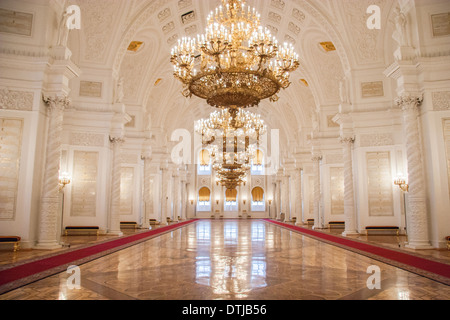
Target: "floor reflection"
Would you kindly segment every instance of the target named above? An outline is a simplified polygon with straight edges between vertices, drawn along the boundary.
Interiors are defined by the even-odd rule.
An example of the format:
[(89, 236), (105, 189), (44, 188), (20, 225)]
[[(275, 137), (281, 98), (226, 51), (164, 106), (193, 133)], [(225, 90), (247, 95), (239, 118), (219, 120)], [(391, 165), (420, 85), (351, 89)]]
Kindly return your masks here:
[(196, 257), (196, 283), (211, 286), (215, 294), (220, 295), (226, 295), (233, 294), (237, 298), (246, 298), (248, 293), (255, 288), (261, 288), (267, 286), (266, 277), (266, 260), (264, 256), (264, 242), (266, 238), (266, 230), (265, 223), (261, 221), (255, 221), (250, 224), (241, 224), (237, 221), (224, 221), (220, 223), (216, 223), (209, 221), (199, 221), (197, 227), (197, 231), (196, 238), (201, 254)]

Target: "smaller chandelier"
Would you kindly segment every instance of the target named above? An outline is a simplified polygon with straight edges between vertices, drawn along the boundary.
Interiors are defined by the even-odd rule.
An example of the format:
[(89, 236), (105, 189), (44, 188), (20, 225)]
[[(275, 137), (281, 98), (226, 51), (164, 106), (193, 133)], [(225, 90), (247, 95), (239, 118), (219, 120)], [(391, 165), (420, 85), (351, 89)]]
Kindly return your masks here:
[(196, 125), (196, 132), (202, 136), (202, 143), (206, 145), (212, 160), (212, 166), (216, 173), (218, 182), (229, 189), (232, 189), (239, 185), (246, 182), (246, 178), (247, 174), (250, 169), (250, 161), (255, 157), (257, 148), (259, 147), (261, 136), (267, 132), (267, 128), (260, 116), (241, 109), (228, 108), (212, 113), (209, 119), (203, 119), (198, 121)]

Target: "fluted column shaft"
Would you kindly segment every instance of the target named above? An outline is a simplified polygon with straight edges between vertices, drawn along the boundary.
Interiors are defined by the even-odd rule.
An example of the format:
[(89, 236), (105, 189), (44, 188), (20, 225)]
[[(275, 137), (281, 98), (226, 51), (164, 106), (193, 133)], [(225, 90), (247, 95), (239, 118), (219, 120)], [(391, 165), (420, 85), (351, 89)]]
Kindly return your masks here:
[(174, 181), (173, 192), (173, 196), (174, 194), (173, 201), (174, 213), (173, 220), (177, 222), (178, 221), (178, 217), (181, 216), (180, 209), (180, 191), (181, 193), (180, 178), (179, 173), (175, 173), (174, 176), (173, 183)]
[(428, 223), (426, 203), (425, 177), (424, 173), (423, 164), (422, 148), (418, 120), (418, 112), (422, 99), (415, 96), (406, 95), (397, 99), (397, 105), (403, 110), (403, 123), (407, 157), (408, 169), (408, 182), (409, 186), (407, 218), (408, 247), (418, 249), (430, 247), (430, 242), (428, 230)]
[(298, 169), (295, 176), (296, 178), (295, 180), (296, 184), (295, 193), (296, 197), (295, 201), (296, 215), (297, 219), (296, 223), (297, 225), (301, 225), (303, 224), (302, 220), (302, 201), (303, 203), (302, 196), (302, 169)]
[(313, 156), (312, 161), (313, 161), (314, 183), (314, 228), (321, 228), (320, 219), (320, 166), (320, 162), (322, 158), (321, 156)]
[(282, 211), (285, 215), (285, 222), (289, 221), (291, 217), (290, 216), (290, 187), (289, 189), (290, 176), (284, 176), (282, 182)]
[(342, 235), (351, 235), (358, 234), (356, 229), (355, 210), (354, 201), (355, 203), (354, 192), (353, 170), (352, 153), (352, 147), (354, 143), (354, 138), (342, 137), (341, 141), (343, 148), (344, 177), (344, 208), (345, 230)]
[(49, 118), (48, 135), (46, 149), (44, 177), (41, 198), (41, 203), (38, 240), (37, 247), (43, 249), (52, 249), (60, 247), (58, 237), (58, 229), (57, 224), (59, 212), (59, 172), (60, 168), (61, 138), (62, 132), (64, 111), (70, 102), (66, 97), (47, 97), (43, 99), (47, 105)]
[(121, 155), (121, 146), (124, 141), (122, 137), (110, 137), (110, 141), (112, 145), (112, 169), (111, 192), (110, 224), (108, 234), (119, 235), (119, 236), (123, 235), (120, 229), (120, 198), (121, 194), (120, 190), (121, 184), (121, 168), (122, 164)]
[(150, 215), (153, 211), (153, 201), (152, 197), (153, 197), (152, 187), (150, 183), (152, 178), (151, 165), (152, 158), (148, 156), (141, 156), (144, 161), (144, 194), (143, 198), (144, 202), (144, 215), (143, 219), (142, 228), (149, 228), (150, 226), (149, 221)]
[(168, 224), (167, 220), (168, 214), (168, 209), (169, 201), (168, 192), (170, 176), (170, 170), (167, 168), (162, 168), (162, 174), (161, 203), (162, 201), (161, 210), (161, 224)]

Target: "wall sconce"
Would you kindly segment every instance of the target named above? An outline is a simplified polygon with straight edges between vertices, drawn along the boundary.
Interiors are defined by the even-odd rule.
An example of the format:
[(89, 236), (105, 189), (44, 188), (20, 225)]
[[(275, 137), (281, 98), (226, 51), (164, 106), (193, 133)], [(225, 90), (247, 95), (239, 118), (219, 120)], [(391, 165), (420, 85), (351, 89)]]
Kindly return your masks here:
[(243, 199), (243, 203), (245, 206), (246, 203), (246, 199)]
[(269, 206), (271, 206), (272, 202), (271, 198), (269, 201), (268, 199)]
[(403, 176), (402, 174), (398, 174), (397, 178), (394, 179), (394, 184), (398, 186), (402, 191), (407, 192), (409, 191), (409, 186), (406, 182), (406, 180)]
[(71, 179), (70, 175), (66, 172), (64, 172), (60, 174), (59, 179), (59, 191), (62, 191), (65, 187), (67, 185), (71, 183)]
[(190, 201), (191, 205), (195, 204), (194, 203), (194, 200), (192, 198)]
[(216, 200), (216, 204), (219, 205), (219, 200)]

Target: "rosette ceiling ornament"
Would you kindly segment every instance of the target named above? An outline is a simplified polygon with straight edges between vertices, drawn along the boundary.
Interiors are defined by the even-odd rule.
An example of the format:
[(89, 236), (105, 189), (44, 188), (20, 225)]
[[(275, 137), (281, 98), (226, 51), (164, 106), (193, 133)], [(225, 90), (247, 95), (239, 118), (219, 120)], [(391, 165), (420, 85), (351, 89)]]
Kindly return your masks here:
[(196, 124), (196, 132), (202, 136), (202, 143), (210, 153), (213, 168), (216, 173), (216, 181), (228, 189), (234, 189), (241, 184), (246, 182), (246, 177), (251, 165), (251, 159), (254, 158), (262, 136), (267, 132), (267, 128), (260, 116), (241, 109), (228, 108), (211, 114), (209, 119), (201, 119)]
[(268, 29), (260, 26), (260, 16), (254, 9), (245, 4), (245, 0), (222, 0), (223, 5), (215, 9), (207, 18), (207, 26), (205, 34), (199, 35), (195, 38), (181, 38), (171, 52), (171, 61), (174, 66), (174, 76), (184, 84), (183, 95), (187, 97), (196, 96), (206, 100), (210, 106), (221, 108), (244, 108), (258, 106), (261, 101), (267, 99), (277, 102), (279, 90), (288, 88), (290, 84), (290, 74), (299, 67), (299, 58), (292, 45), (286, 43), (279, 45)]

